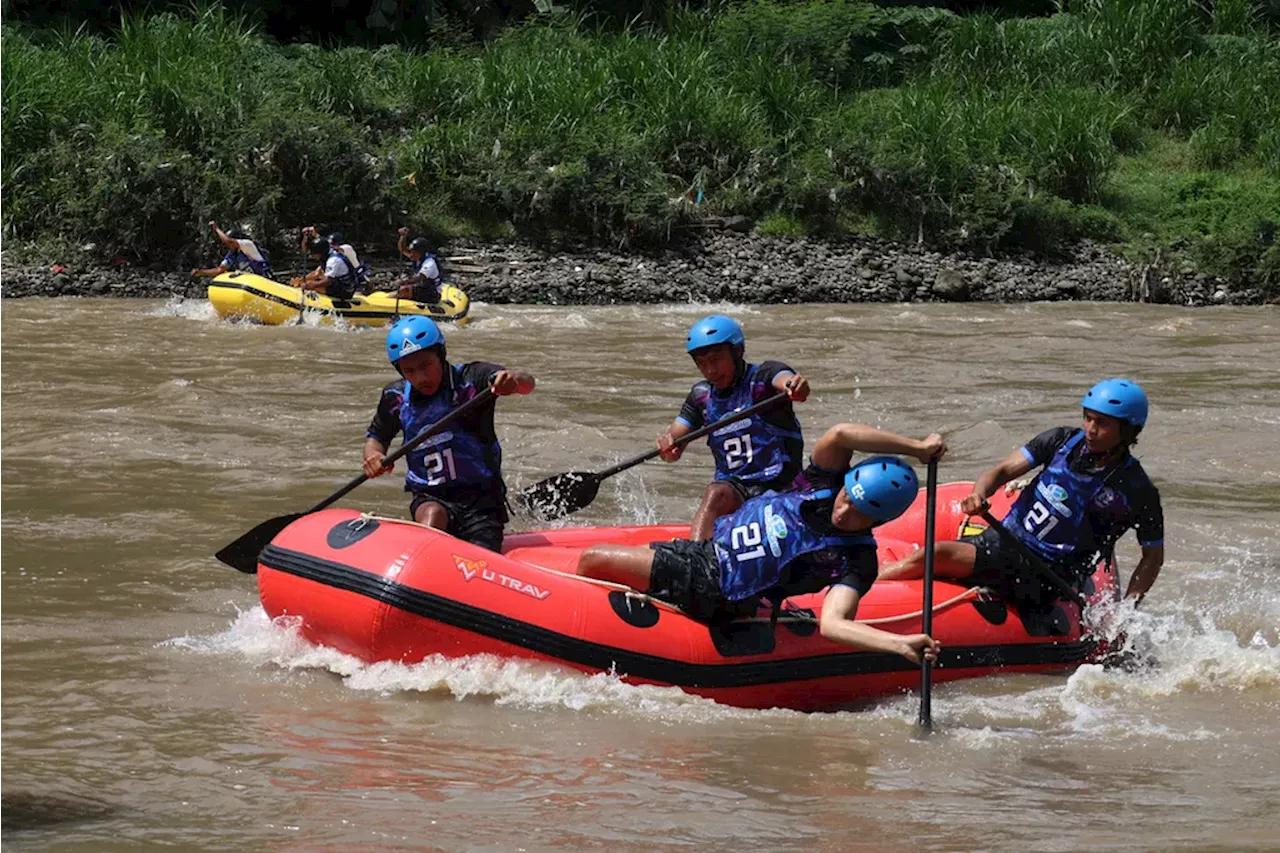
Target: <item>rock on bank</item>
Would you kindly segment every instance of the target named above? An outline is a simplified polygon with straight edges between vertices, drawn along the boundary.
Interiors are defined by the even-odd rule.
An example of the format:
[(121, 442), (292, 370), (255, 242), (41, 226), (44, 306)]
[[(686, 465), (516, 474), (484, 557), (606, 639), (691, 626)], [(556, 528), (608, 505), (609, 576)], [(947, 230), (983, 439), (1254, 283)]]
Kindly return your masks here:
[[(724, 301), (746, 303), (964, 301), (1013, 302), (1051, 300), (1145, 301), (1187, 305), (1259, 303), (1261, 291), (1235, 288), (1189, 268), (1173, 269), (1134, 265), (1103, 247), (1082, 243), (1070, 258), (1056, 262), (1030, 257), (984, 257), (857, 237), (833, 240), (769, 237), (715, 231), (653, 252), (616, 252), (587, 246), (553, 251), (519, 244), (455, 245), (443, 247), (437, 254), (463, 258), (444, 271), (475, 300), (492, 303), (593, 304)], [(2, 269), (3, 297), (84, 295), (150, 297), (202, 296), (205, 282), (177, 273), (132, 268), (7, 266)], [(385, 283), (403, 272), (398, 259), (371, 257), (375, 281)]]

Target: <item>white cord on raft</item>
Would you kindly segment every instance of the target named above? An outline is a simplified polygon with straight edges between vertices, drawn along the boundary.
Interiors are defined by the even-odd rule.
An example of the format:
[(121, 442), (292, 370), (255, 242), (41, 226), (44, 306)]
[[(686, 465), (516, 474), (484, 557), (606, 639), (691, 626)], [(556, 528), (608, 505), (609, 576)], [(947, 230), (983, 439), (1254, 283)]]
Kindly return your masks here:
[[(687, 616), (680, 608), (620, 583), (570, 573), (531, 563), (529, 564), (542, 571), (624, 593), (629, 600), (639, 600)], [(932, 612), (937, 613), (956, 604), (991, 591), (984, 587), (974, 587), (933, 606)], [(912, 612), (873, 619), (856, 619), (857, 623), (873, 626), (917, 619), (923, 615), (923, 608)], [(440, 532), (436, 528), (411, 520), (380, 516), (370, 513), (362, 513), (359, 522), (376, 521), (403, 524)], [(793, 622), (815, 624), (819, 621), (816, 616), (783, 610), (778, 618), (777, 622)], [(732, 620), (736, 622), (772, 622), (771, 616), (755, 616)]]

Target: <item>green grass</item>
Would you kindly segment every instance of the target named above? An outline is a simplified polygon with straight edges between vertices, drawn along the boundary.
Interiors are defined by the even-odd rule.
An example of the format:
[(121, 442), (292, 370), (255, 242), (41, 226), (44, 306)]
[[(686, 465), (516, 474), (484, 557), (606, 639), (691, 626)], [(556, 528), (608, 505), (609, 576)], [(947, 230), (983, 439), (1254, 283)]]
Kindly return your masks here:
[(692, 216), (746, 214), (772, 235), (866, 229), (885, 236), (981, 249), (1027, 248), (1053, 254), (1081, 237), (1116, 241), (1135, 253), (1159, 245), (1210, 272), (1280, 290), (1274, 235), (1280, 197), (1280, 42), (1256, 26), (1244, 0), (1217, 3), (1213, 15), (1188, 0), (1083, 0), (1050, 18), (959, 17), (939, 10), (882, 8), (857, 0), (786, 4), (769, 0), (710, 13), (672, 12), (664, 29), (591, 30), (564, 16), (513, 27), (490, 45), (429, 52), (276, 45), (215, 5), (191, 13), (129, 18), (113, 38), (3, 28), (3, 233), (20, 241), (64, 239), (147, 258), (171, 258), (207, 242), (205, 220), (250, 222), (262, 232), (318, 221), (381, 237), (404, 220), (444, 237), (465, 233), (662, 241)]

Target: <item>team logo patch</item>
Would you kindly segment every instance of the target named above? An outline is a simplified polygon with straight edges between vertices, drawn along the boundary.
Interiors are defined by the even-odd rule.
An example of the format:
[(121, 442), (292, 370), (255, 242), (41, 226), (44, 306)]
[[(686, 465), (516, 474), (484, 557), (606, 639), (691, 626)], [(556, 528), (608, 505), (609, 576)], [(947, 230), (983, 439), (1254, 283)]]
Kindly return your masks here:
[(401, 347), (401, 356), (407, 355), (423, 349), (423, 347), (412, 340), (405, 340)]

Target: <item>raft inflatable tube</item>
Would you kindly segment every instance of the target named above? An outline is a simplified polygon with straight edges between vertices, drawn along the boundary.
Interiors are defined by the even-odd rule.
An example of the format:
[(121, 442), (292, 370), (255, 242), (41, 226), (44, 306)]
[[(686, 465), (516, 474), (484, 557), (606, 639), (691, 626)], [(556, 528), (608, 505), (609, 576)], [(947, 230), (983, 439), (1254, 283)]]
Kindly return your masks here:
[[(367, 661), (419, 662), (433, 654), (453, 658), (482, 654), (551, 662), (590, 673), (612, 671), (629, 683), (665, 685), (738, 707), (826, 710), (917, 688), (920, 670), (898, 655), (858, 651), (822, 639), (816, 622), (825, 592), (788, 599), (775, 626), (764, 608), (755, 617), (717, 626), (697, 622), (673, 608), (617, 585), (572, 575), (581, 549), (600, 542), (635, 545), (688, 536), (689, 527), (673, 525), (553, 530), (507, 535), (501, 555), (413, 523), (364, 516), (353, 510), (331, 509), (304, 516), (282, 531), (259, 557), (258, 579), (261, 602), (271, 618), (293, 617), (306, 639)], [(939, 682), (1006, 673), (1041, 673), (1069, 670), (1100, 655), (1100, 646), (1088, 636), (1075, 602), (1057, 601), (1048, 612), (1025, 616), (999, 600), (952, 582), (935, 583), (933, 633), (944, 647), (932, 677)], [(859, 620), (902, 635), (921, 631), (922, 581), (877, 582), (859, 604)], [(907, 555), (923, 540), (924, 492), (905, 516), (877, 530), (881, 562)], [(963, 517), (956, 503), (971, 491), (971, 484), (956, 483), (939, 488), (937, 535), (940, 540), (981, 530), (982, 521)], [(1102, 565), (1086, 589), (1090, 603), (1118, 597), (1115, 571)], [(994, 498), (997, 514), (1007, 510), (1009, 497)]]
[[(332, 323), (338, 318), (355, 326), (377, 326), (386, 324), (398, 316), (424, 315), (436, 321), (464, 321), (469, 311), (469, 299), (463, 291), (446, 283), (441, 289), (441, 302), (434, 304), (398, 299), (392, 294), (379, 292), (368, 295), (356, 295), (350, 300), (339, 300), (312, 292), (305, 296), (305, 309), (320, 313), (321, 322)], [(208, 287), (208, 299), (221, 318), (249, 320), (269, 325), (279, 325), (296, 321), (303, 301), (302, 289), (250, 273), (228, 272), (216, 276)]]

